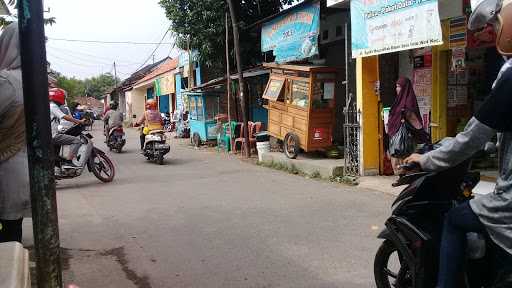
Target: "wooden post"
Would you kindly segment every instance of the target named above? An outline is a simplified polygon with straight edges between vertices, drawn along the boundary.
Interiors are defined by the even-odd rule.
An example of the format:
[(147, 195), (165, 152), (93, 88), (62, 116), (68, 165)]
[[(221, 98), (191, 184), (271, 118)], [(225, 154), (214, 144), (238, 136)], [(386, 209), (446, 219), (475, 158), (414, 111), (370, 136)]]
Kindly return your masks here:
[(234, 44), (237, 66), (238, 73), (239, 77), (239, 83), (240, 97), (242, 109), (242, 115), (244, 128), (244, 134), (243, 136), (245, 140), (243, 145), (244, 145), (245, 154), (246, 158), (250, 158), (250, 153), (249, 136), (248, 121), (247, 114), (248, 114), (246, 102), (246, 98), (244, 94), (245, 90), (245, 85), (243, 77), (243, 66), (239, 44), (239, 34), (237, 17), (234, 5), (233, 0), (227, 0), (229, 7), (232, 24), (233, 32)]
[(38, 288), (55, 288), (62, 287), (62, 283), (57, 205), (54, 171), (53, 148), (50, 121), (48, 90), (48, 82), (42, 0), (34, 0), (30, 1), (18, 1), (18, 7), (20, 39), (20, 48), (26, 128), (29, 175), (32, 212), (37, 284)]

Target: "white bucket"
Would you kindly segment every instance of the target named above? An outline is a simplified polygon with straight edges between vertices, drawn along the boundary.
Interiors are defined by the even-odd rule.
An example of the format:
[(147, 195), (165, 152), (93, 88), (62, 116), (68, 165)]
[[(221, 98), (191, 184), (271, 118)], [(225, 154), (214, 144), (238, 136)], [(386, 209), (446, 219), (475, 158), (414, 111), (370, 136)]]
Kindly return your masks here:
[(266, 153), (270, 152), (270, 142), (268, 141), (264, 142), (257, 142), (256, 145), (257, 150), (258, 154), (258, 158), (261, 163), (263, 159), (262, 157), (264, 153)]

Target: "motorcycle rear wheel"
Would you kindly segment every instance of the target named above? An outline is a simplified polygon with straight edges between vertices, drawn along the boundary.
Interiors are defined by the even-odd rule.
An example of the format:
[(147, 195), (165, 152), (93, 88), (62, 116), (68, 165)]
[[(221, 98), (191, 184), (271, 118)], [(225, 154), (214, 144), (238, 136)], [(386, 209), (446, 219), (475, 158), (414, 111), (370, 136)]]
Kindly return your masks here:
[[(406, 288), (413, 287), (412, 282), (411, 275), (408, 268), (404, 264), (398, 250), (392, 242), (386, 239), (382, 244), (376, 254), (374, 262), (374, 275), (377, 288), (388, 288), (401, 287)], [(389, 266), (390, 262), (395, 254), (396, 256), (398, 264), (397, 271), (392, 271)]]
[(159, 153), (157, 157), (157, 162), (159, 165), (163, 165), (164, 163), (164, 155), (161, 153)]
[(113, 181), (115, 174), (115, 168), (111, 160), (102, 152), (98, 150), (93, 152), (91, 156), (89, 164), (92, 172), (95, 176), (97, 178), (104, 183), (108, 183)]

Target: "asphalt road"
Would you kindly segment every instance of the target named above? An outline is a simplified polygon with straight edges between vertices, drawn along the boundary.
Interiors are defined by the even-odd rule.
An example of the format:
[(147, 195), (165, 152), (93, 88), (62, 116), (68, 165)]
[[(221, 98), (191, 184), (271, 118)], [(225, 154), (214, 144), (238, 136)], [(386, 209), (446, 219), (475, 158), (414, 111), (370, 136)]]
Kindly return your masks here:
[[(376, 237), (390, 211), (391, 196), (369, 190), (303, 178), (247, 163), (232, 156), (187, 147), (183, 141), (172, 140), (172, 149), (164, 166), (149, 163), (138, 153), (138, 133), (129, 129), (127, 149), (121, 154), (109, 153), (116, 165), (117, 173), (114, 183), (102, 184), (90, 173), (76, 179), (58, 182), (58, 199), (61, 243), (63, 250), (64, 279), (66, 283), (75, 283), (81, 287), (139, 287), (255, 287), (327, 287), (360, 288), (375, 287), (373, 280), (373, 257), (380, 242)], [(31, 246), (30, 221), (26, 221), (25, 244)], [(95, 130), (97, 147), (107, 150), (99, 133)]]

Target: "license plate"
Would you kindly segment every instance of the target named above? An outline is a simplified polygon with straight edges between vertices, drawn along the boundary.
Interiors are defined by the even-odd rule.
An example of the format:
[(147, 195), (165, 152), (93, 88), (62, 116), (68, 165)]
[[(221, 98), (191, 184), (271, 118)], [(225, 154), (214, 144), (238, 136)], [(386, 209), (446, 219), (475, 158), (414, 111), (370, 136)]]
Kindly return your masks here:
[(157, 149), (166, 149), (171, 147), (167, 144), (156, 144), (155, 147)]

